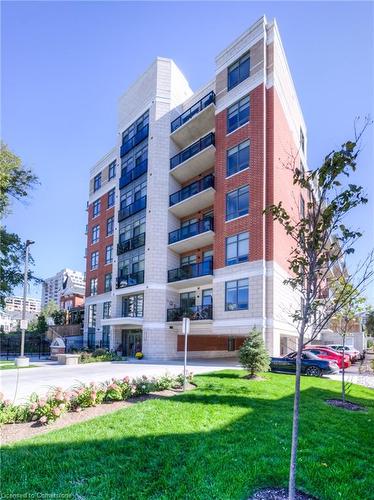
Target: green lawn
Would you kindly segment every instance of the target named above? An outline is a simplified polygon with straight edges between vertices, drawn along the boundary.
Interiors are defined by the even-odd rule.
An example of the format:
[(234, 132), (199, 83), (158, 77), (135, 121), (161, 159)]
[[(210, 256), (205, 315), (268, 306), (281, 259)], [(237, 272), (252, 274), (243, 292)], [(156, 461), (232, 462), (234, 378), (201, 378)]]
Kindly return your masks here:
[[(6, 360), (0, 360), (0, 370), (6, 370), (19, 368), (16, 366), (14, 361)], [(35, 367), (35, 365), (30, 365), (27, 367), (20, 367), (23, 368), (28, 368)]]
[[(243, 372), (225, 371), (194, 378), (199, 386), (196, 390), (165, 400), (151, 400), (90, 421), (46, 434), (4, 448), (2, 454), (2, 494), (46, 493), (67, 494), (80, 499), (244, 499), (257, 488), (267, 486), (287, 486), (294, 376), (266, 373), (266, 381), (249, 381), (241, 378)], [(299, 455), (298, 487), (322, 499), (374, 499), (374, 391), (358, 386), (351, 386), (349, 399), (365, 405), (369, 412), (355, 413), (326, 405), (324, 399), (339, 397), (339, 383), (327, 380), (303, 377), (302, 384), (301, 429)]]

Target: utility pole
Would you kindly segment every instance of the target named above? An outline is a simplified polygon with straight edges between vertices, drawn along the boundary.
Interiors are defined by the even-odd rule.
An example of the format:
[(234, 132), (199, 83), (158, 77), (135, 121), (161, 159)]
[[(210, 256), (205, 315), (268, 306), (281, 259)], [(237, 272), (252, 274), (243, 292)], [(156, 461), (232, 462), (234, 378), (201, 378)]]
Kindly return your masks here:
[(24, 356), (25, 338), (25, 333), (27, 328), (26, 311), (27, 290), (28, 286), (28, 270), (29, 250), (29, 246), (35, 243), (34, 241), (28, 240), (26, 241), (25, 256), (24, 284), (23, 291), (23, 305), (22, 309), (21, 332), (21, 349), (20, 356), (16, 358), (16, 366), (21, 367), (25, 367), (29, 366), (29, 358)]

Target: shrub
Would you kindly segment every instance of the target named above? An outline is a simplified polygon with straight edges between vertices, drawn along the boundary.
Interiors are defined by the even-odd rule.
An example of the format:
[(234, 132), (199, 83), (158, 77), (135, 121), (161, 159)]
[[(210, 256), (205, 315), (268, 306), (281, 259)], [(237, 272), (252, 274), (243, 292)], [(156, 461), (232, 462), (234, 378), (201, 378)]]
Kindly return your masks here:
[(70, 408), (70, 393), (58, 387), (50, 391), (45, 398), (41, 398), (36, 393), (32, 394), (28, 407), (30, 414), (32, 420), (37, 420), (42, 424), (46, 424), (54, 421)]
[(107, 383), (105, 395), (105, 401), (119, 401), (128, 399), (132, 394), (132, 388), (129, 377), (125, 377), (122, 379), (112, 379), (112, 382)]
[[(172, 387), (175, 388), (179, 388), (183, 386), (184, 382), (184, 374), (182, 373), (180, 374), (179, 374), (175, 377), (174, 382)], [(186, 378), (188, 383), (192, 383), (193, 381), (193, 373), (187, 371), (186, 374)]]
[(71, 399), (70, 403), (71, 409), (75, 411), (79, 411), (84, 408), (95, 406), (102, 403), (105, 396), (105, 391), (102, 387), (97, 385), (93, 381), (87, 386), (83, 384), (75, 388), (74, 388), (71, 394)]
[(10, 400), (4, 400), (2, 392), (0, 395), (0, 424), (6, 424), (20, 422), (24, 422), (28, 420), (29, 416), (29, 411), (27, 406), (23, 405), (17, 405), (13, 404)]
[(159, 378), (154, 379), (154, 390), (159, 391), (167, 390), (175, 386), (176, 382), (176, 379), (172, 376), (168, 374), (165, 374)]
[(97, 348), (92, 354), (93, 357), (107, 356), (108, 352), (106, 349), (102, 348)]
[(155, 390), (155, 384), (154, 379), (150, 379), (146, 376), (145, 375), (139, 378), (133, 379), (132, 384), (132, 391), (134, 396), (139, 396), (147, 394)]
[(249, 373), (249, 377), (251, 378), (255, 377), (256, 373), (269, 370), (270, 363), (270, 359), (264, 344), (261, 333), (255, 329), (253, 329), (244, 342), (239, 351), (239, 360), (244, 369), (246, 369)]
[(117, 361), (122, 360), (122, 357), (113, 352), (105, 350), (100, 348), (101, 349), (96, 349), (93, 353), (85, 352), (81, 352), (79, 362), (82, 363), (103, 362), (110, 361)]

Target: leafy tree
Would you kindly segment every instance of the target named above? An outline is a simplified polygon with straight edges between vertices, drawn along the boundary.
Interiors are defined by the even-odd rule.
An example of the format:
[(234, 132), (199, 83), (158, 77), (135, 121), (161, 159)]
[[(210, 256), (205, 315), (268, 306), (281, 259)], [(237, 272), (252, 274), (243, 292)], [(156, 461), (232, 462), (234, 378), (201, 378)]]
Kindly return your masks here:
[(365, 326), (367, 336), (370, 337), (374, 338), (374, 310), (370, 309), (367, 313), (366, 315)]
[(37, 318), (37, 324), (36, 329), (38, 333), (43, 334), (48, 331), (48, 326), (45, 315), (42, 313), (40, 313)]
[[(333, 297), (343, 298), (343, 304), (342, 306), (335, 315), (333, 319), (337, 325), (337, 331), (342, 338), (343, 352), (343, 357), (345, 354), (345, 350), (346, 338), (348, 335), (353, 323), (358, 320), (359, 315), (364, 311), (364, 306), (366, 299), (362, 297), (359, 291), (355, 289), (352, 283), (348, 282), (344, 276), (342, 276), (332, 284)], [(346, 400), (345, 368), (343, 361), (342, 370), (342, 400), (344, 404)]]
[(60, 311), (60, 309), (56, 302), (54, 300), (50, 300), (47, 305), (43, 307), (42, 312), (46, 318), (53, 318), (53, 315), (58, 312)]
[(354, 245), (360, 237), (361, 233), (346, 226), (345, 217), (356, 207), (368, 202), (361, 187), (353, 184), (343, 185), (343, 180), (347, 179), (356, 169), (356, 163), (359, 152), (358, 142), (368, 123), (367, 120), (361, 134), (356, 134), (355, 140), (345, 142), (338, 151), (333, 151), (326, 156), (322, 165), (314, 171), (304, 171), (299, 165), (297, 158), (292, 158), (287, 166), (292, 172), (295, 192), (300, 192), (306, 200), (304, 214), (301, 209), (299, 215), (295, 216), (294, 211), (286, 209), (281, 201), (266, 208), (265, 213), (270, 215), (283, 227), (291, 242), (291, 247), (288, 261), (290, 276), (285, 282), (300, 298), (299, 304), (289, 311), (290, 317), (298, 332), (298, 346), (296, 360), (296, 369), (289, 484), (289, 499), (294, 500), (296, 491), (297, 454), (299, 425), (301, 355), (308, 334), (308, 341), (314, 340), (351, 297), (345, 287), (333, 298), (328, 291), (331, 280), (343, 273), (347, 273), (346, 283), (354, 283), (354, 289), (361, 291), (372, 275), (371, 267), (373, 260), (372, 253), (353, 275), (348, 275), (344, 265), (346, 256), (354, 252)]
[[(38, 179), (30, 170), (23, 166), (20, 158), (10, 151), (8, 147), (3, 143), (1, 143), (0, 152), (0, 217), (3, 217), (9, 213), (10, 209), (11, 200), (21, 200), (27, 197), (30, 190), (38, 183)], [(4, 306), (5, 297), (9, 295), (13, 292), (14, 288), (22, 284), (24, 279), (23, 272), (23, 267), (25, 256), (25, 246), (17, 234), (9, 233), (4, 226), (0, 226), (0, 270), (1, 274), (0, 278), (0, 306)], [(29, 272), (29, 280), (39, 283), (40, 281)], [(33, 263), (32, 256), (29, 263)]]
[(239, 351), (239, 360), (244, 369), (246, 369), (249, 373), (249, 378), (255, 378), (256, 373), (269, 370), (270, 363), (270, 359), (263, 340), (261, 332), (260, 332), (254, 328), (249, 334), (242, 345)]
[(57, 310), (59, 311), (54, 311), (51, 315), (55, 325), (64, 325), (66, 322), (66, 312), (63, 310)]

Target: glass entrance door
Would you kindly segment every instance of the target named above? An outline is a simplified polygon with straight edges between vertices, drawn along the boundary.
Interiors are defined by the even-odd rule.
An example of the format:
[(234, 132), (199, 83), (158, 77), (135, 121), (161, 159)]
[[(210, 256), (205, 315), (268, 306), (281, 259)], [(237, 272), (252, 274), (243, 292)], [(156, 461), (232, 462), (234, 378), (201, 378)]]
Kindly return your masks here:
[(142, 330), (122, 330), (122, 355), (126, 357), (135, 357), (135, 354), (142, 351)]

